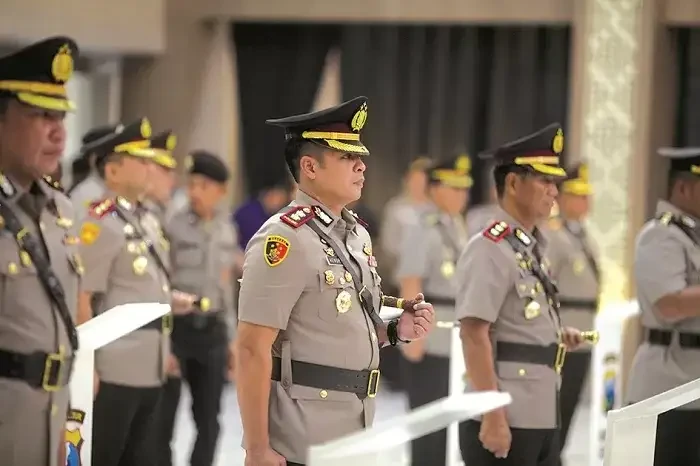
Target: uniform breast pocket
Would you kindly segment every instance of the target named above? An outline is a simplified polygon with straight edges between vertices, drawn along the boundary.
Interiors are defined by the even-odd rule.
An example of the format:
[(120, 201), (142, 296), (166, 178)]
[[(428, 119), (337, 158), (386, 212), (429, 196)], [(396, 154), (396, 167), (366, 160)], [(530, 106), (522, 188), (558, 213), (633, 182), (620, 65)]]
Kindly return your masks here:
[(20, 253), (16, 246), (8, 245), (3, 241), (0, 244), (0, 293), (2, 297), (2, 304), (0, 308), (1, 313), (6, 314), (17, 308), (16, 303), (22, 299), (32, 299), (30, 297), (42, 292), (41, 285), (38, 279), (37, 271), (28, 255), (24, 252)]
[(205, 254), (203, 249), (198, 246), (200, 245), (193, 243), (183, 243), (185, 242), (172, 245), (177, 248), (174, 250), (175, 266), (183, 268), (194, 268), (202, 266), (205, 260)]
[(318, 315), (322, 320), (332, 322), (347, 318), (354, 312), (360, 311), (356, 292), (352, 280), (347, 280), (346, 275), (342, 269), (338, 267), (333, 267), (334, 270), (330, 269), (319, 272), (318, 276), (321, 295), (319, 301)]
[(546, 309), (546, 298), (542, 284), (535, 276), (526, 276), (519, 279), (516, 283), (516, 292), (521, 301), (522, 306), (522, 310), (518, 313), (517, 320), (521, 322), (532, 322), (539, 318)]

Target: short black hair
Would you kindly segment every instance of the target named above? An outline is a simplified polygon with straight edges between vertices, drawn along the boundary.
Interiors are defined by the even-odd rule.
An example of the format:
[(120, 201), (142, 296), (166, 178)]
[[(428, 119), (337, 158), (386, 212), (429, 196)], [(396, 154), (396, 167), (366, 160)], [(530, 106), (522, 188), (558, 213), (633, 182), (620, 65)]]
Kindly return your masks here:
[(498, 200), (502, 199), (505, 192), (505, 181), (508, 174), (513, 173), (520, 176), (524, 176), (530, 173), (529, 169), (523, 166), (512, 164), (496, 166), (493, 170), (493, 175), (494, 185), (496, 189)]
[(121, 154), (113, 153), (104, 157), (98, 158), (98, 161), (96, 162), (96, 166), (99, 176), (103, 179), (105, 179), (105, 169), (107, 164), (113, 162), (118, 162), (122, 159), (123, 155)]
[(300, 162), (302, 155), (310, 155), (322, 163), (322, 154), (325, 149), (317, 144), (299, 138), (295, 138), (287, 142), (285, 149), (285, 159), (289, 170), (295, 182), (299, 183), (300, 171), (301, 171)]
[(677, 183), (685, 181), (695, 182), (700, 180), (700, 177), (692, 173), (687, 171), (671, 170), (668, 177), (667, 196), (670, 198)]
[(0, 92), (0, 116), (4, 116), (7, 111), (10, 102), (14, 97), (11, 95), (6, 93)]

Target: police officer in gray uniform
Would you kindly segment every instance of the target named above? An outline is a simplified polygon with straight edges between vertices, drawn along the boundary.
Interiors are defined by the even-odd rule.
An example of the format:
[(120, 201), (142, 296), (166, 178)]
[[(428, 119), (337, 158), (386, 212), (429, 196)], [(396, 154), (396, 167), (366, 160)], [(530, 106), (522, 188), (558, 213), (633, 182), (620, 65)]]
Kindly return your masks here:
[[(81, 247), (86, 273), (83, 280), (80, 304), (81, 320), (86, 320), (94, 313), (98, 315), (121, 304), (150, 302), (171, 303), (171, 295), (163, 253), (156, 238), (141, 223), (138, 200), (145, 190), (153, 151), (149, 148), (151, 132), (149, 121), (144, 118), (126, 126), (111, 137), (101, 140), (92, 148), (98, 155), (97, 165), (109, 191), (106, 197), (93, 203), (80, 228)], [(96, 351), (95, 360), (96, 371), (100, 381), (94, 407), (93, 440), (93, 464), (105, 466), (147, 465), (156, 464), (156, 416), (169, 350), (170, 319), (163, 317)], [(178, 296), (172, 310), (187, 310), (192, 304), (190, 297)], [(91, 309), (92, 296), (99, 292), (97, 307)]]
[[(634, 266), (637, 294), (645, 336), (645, 340), (638, 349), (631, 367), (626, 397), (628, 402), (637, 402), (699, 378), (700, 370), (700, 148), (660, 149), (660, 155), (670, 158), (669, 200), (660, 200), (657, 205), (656, 218), (646, 223), (637, 238)], [(682, 466), (700, 464), (700, 402), (696, 401), (662, 414), (658, 417), (654, 466)]]
[(173, 153), (177, 143), (176, 135), (172, 131), (168, 130), (154, 136), (151, 140), (151, 147), (154, 151), (154, 155), (152, 159), (153, 165), (146, 197), (142, 202), (150, 212), (155, 215), (161, 226), (165, 226), (169, 219), (170, 205), (176, 180), (176, 169), (178, 165)]
[(482, 155), (495, 161), (494, 179), (499, 199), (500, 209), (497, 221), (469, 241), (458, 262), (456, 280), (459, 287), (456, 304), (467, 369), (467, 386), (469, 391), (498, 390), (509, 392), (513, 398), (512, 404), (484, 415), (481, 420), (471, 420), (460, 424), (460, 447), (465, 464), (472, 466), (496, 465), (513, 466), (555, 466), (559, 459), (559, 374), (567, 350), (575, 349), (583, 340), (582, 332), (561, 326), (558, 310), (558, 293), (543, 260), (544, 239), (536, 225), (548, 218), (557, 194), (556, 182), (567, 175), (558, 163), (564, 144), (563, 130), (557, 123)]
[(239, 300), (236, 356), (237, 390), (243, 425), (247, 466), (305, 464), (309, 446), (329, 441), (371, 425), (375, 410), (374, 399), (378, 386), (379, 348), (387, 342), (391, 345), (423, 337), (430, 329), (434, 318), (432, 307), (420, 294), (406, 303), (393, 299), (391, 305), (405, 309), (399, 319), (384, 323), (378, 314), (382, 301), (379, 276), (369, 234), (358, 218), (344, 207), (360, 197), (364, 179), (364, 158), (370, 153), (359, 138), (368, 116), (367, 98), (359, 97), (335, 107), (314, 113), (267, 121), (286, 130), (286, 163), (300, 187), (290, 209), (269, 219), (251, 240), (247, 247)]
[[(589, 197), (592, 193), (592, 188), (589, 182), (587, 164), (581, 163), (567, 169), (567, 179), (560, 184), (557, 201), (559, 213), (548, 220), (547, 227), (543, 228), (547, 241), (547, 248), (545, 254), (548, 260), (551, 274), (558, 287), (560, 295), (560, 313), (563, 325), (582, 329), (593, 328), (597, 309), (600, 286), (596, 247), (591, 237), (586, 233), (584, 221), (589, 209)], [(588, 374), (591, 361), (591, 346), (585, 345), (578, 350), (567, 355), (566, 364), (562, 372), (562, 381), (560, 397), (562, 422), (560, 434), (562, 451), (565, 446), (569, 430)]]
[[(176, 318), (172, 336), (174, 352), (178, 359), (181, 372), (190, 389), (192, 397), (192, 414), (197, 430), (197, 436), (190, 460), (190, 466), (209, 466), (213, 464), (220, 429), (219, 418), (221, 396), (226, 382), (229, 353), (228, 349), (235, 332), (235, 316), (233, 298), (232, 275), (239, 273), (243, 254), (239, 247), (234, 227), (231, 223), (228, 210), (224, 203), (229, 172), (225, 164), (217, 155), (204, 151), (195, 151), (187, 158), (189, 205), (173, 215), (167, 226), (171, 244), (172, 282), (174, 288), (199, 296), (199, 304), (191, 314)], [(163, 406), (163, 413), (166, 419), (174, 419), (180, 399), (168, 398), (168, 404)], [(172, 425), (164, 427), (172, 432)], [(162, 464), (169, 464), (164, 457)]]
[[(427, 171), (429, 182), (429, 195), (433, 205), (423, 213), (420, 221), (404, 233), (401, 250), (411, 252), (400, 255), (397, 271), (397, 276), (401, 284), (401, 296), (412, 296), (423, 292), (426, 300), (434, 305), (438, 328), (426, 338), (401, 346), (404, 357), (402, 364), (403, 386), (407, 389), (410, 409), (414, 409), (449, 395), (449, 376), (451, 341), (451, 326), (439, 324), (452, 324), (455, 320), (455, 296), (457, 288), (455, 281), (456, 262), (467, 239), (462, 213), (467, 203), (468, 189), (472, 184), (469, 158), (465, 154), (435, 165)], [(412, 441), (412, 464), (416, 466), (444, 464), (446, 449), (446, 429), (439, 431)]]
[[(67, 193), (71, 199), (78, 218), (82, 218), (87, 212), (92, 201), (101, 197), (105, 193), (106, 189), (104, 181), (100, 176), (96, 166), (96, 154), (89, 149), (98, 140), (113, 134), (117, 129), (117, 125), (106, 125), (94, 128), (87, 132), (82, 139), (82, 146), (80, 154), (74, 163), (73, 177), (71, 186)], [(76, 173), (76, 171), (84, 171), (84, 174)]]
[(71, 203), (55, 184), (42, 179), (42, 174), (54, 172), (60, 162), (66, 142), (64, 115), (75, 107), (67, 98), (65, 83), (69, 80), (79, 52), (74, 41), (66, 37), (52, 37), (0, 59), (0, 279), (2, 283), (0, 291), (0, 461), (3, 465), (59, 466), (65, 455), (63, 433), (69, 401), (68, 384), (78, 343), (75, 324), (79, 281), (82, 267), (77, 248), (78, 240)]

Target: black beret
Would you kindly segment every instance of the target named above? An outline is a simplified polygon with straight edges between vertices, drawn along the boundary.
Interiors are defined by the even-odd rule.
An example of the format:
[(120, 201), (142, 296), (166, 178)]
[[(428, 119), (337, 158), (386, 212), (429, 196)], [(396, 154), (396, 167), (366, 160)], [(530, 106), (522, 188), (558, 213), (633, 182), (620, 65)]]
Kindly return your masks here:
[(229, 171), (225, 163), (216, 155), (210, 152), (203, 150), (197, 150), (190, 153), (185, 160), (186, 171), (191, 175), (199, 174), (219, 183), (226, 183), (229, 178)]

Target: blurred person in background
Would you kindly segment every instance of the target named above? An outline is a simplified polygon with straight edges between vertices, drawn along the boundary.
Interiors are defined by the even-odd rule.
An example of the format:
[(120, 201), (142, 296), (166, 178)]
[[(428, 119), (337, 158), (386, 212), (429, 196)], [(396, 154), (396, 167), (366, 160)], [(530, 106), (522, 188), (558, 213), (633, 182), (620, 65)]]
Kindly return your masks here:
[(486, 202), (482, 204), (470, 207), (466, 215), (467, 234), (469, 238), (479, 233), (485, 228), (491, 224), (496, 220), (498, 209), (498, 200), (497, 191), (493, 181), (492, 169), (490, 170), (488, 178), (488, 194)]
[(274, 183), (261, 189), (259, 193), (238, 207), (232, 215), (232, 219), (238, 231), (238, 241), (240, 246), (243, 251), (252, 237), (264, 223), (265, 221), (289, 203), (291, 199), (291, 190), (290, 183), (286, 180), (281, 180)]
[[(581, 163), (567, 169), (567, 179), (560, 184), (557, 200), (558, 210), (557, 215), (553, 215), (542, 229), (547, 241), (545, 255), (549, 262), (549, 271), (559, 290), (560, 298), (559, 312), (563, 325), (583, 329), (594, 329), (600, 288), (600, 276), (597, 260), (597, 249), (591, 237), (587, 232), (584, 223), (589, 211), (589, 198), (592, 193), (592, 188), (588, 178), (588, 168), (586, 164)], [(573, 419), (588, 375), (591, 362), (591, 345), (584, 345), (576, 351), (567, 354), (566, 363), (562, 370), (562, 381), (560, 389), (561, 428), (560, 433), (561, 451), (565, 447)]]
[(106, 125), (96, 127), (90, 130), (83, 136), (81, 152), (72, 163), (72, 169), (71, 186), (67, 192), (71, 199), (76, 210), (76, 214), (81, 217), (87, 212), (90, 202), (101, 197), (106, 190), (103, 179), (100, 176), (96, 166), (97, 154), (88, 149), (97, 141), (122, 129), (122, 125)]
[(173, 194), (174, 187), (176, 182), (176, 174), (177, 162), (173, 155), (177, 142), (176, 136), (170, 129), (155, 136), (151, 139), (151, 149), (155, 152), (152, 160), (152, 168), (149, 179), (149, 183), (144, 201), (146, 208), (156, 216), (161, 226), (164, 226), (166, 222), (166, 217)]
[[(191, 410), (197, 433), (190, 459), (190, 466), (212, 466), (220, 431), (219, 415), (222, 393), (227, 380), (233, 378), (233, 343), (236, 327), (235, 306), (231, 284), (243, 267), (243, 254), (238, 244), (235, 228), (231, 225), (226, 200), (229, 171), (224, 162), (215, 154), (200, 150), (193, 152), (186, 158), (188, 205), (175, 212), (166, 225), (170, 241), (170, 250), (172, 286), (177, 289), (198, 296), (197, 304), (190, 314), (175, 317), (172, 336), (173, 350), (179, 364), (179, 370), (190, 391), (192, 399)], [(169, 446), (172, 437), (179, 398), (175, 380), (171, 380), (173, 387), (168, 391), (160, 410), (163, 417), (161, 450), (163, 454), (160, 465), (172, 465), (172, 456)]]
[[(467, 239), (463, 213), (468, 201), (468, 190), (474, 182), (470, 176), (471, 164), (467, 155), (460, 155), (435, 165), (428, 170), (428, 187), (430, 206), (425, 208), (419, 220), (404, 231), (401, 249), (404, 253), (400, 255), (396, 273), (401, 286), (401, 296), (413, 296), (422, 292), (426, 301), (434, 305), (436, 321), (451, 324), (442, 327), (438, 324), (437, 328), (425, 338), (402, 346), (403, 359), (401, 365), (402, 385), (408, 393), (410, 410), (414, 409), (449, 395), (449, 377), (452, 325), (455, 321), (455, 299), (457, 288), (455, 281), (456, 262)], [(411, 464), (415, 466), (432, 465), (445, 465), (447, 436), (446, 428), (414, 440), (411, 444)]]

